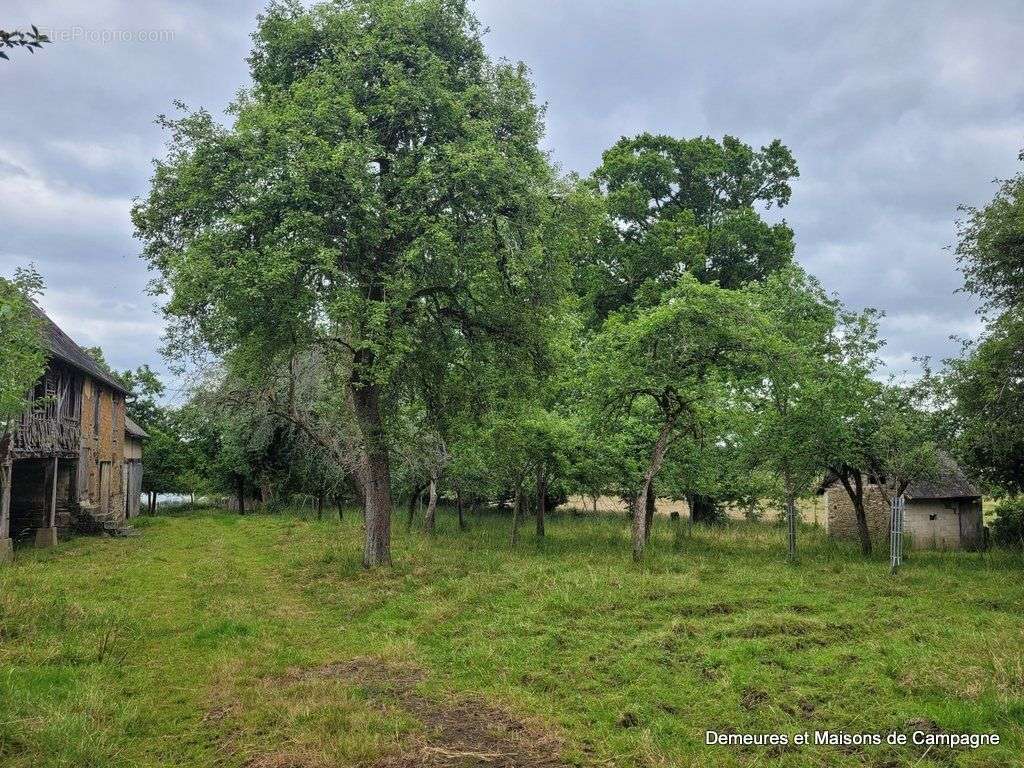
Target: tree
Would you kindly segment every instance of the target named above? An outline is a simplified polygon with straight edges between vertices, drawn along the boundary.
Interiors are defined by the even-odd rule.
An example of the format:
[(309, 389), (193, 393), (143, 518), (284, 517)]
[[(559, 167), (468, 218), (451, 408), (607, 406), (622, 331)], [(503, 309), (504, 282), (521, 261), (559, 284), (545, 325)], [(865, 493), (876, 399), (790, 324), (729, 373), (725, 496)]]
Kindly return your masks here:
[(135, 369), (119, 372), (117, 375), (131, 394), (126, 398), (126, 414), (145, 430), (163, 423), (165, 417), (165, 409), (159, 404), (159, 398), (163, 396), (165, 389), (155, 372), (146, 364)]
[(359, 481), (365, 508), (365, 566), (390, 564), (391, 467), (388, 422), (395, 404), (391, 399), (411, 350), (434, 343), (438, 328), (455, 328), (471, 343), (527, 344), (532, 318), (543, 312), (560, 282), (549, 277), (559, 272), (541, 241), (542, 221), (550, 206), (551, 171), (538, 145), (543, 125), (524, 66), (489, 62), (484, 52), (478, 24), (462, 0), (354, 0), (305, 8), (294, 2), (273, 3), (261, 19), (250, 61), (253, 84), (232, 106), (233, 125), (221, 127), (204, 110), (163, 122), (171, 134), (171, 153), (157, 165), (149, 197), (135, 207), (133, 217), (146, 257), (159, 274), (154, 290), (170, 295), (165, 309), (172, 325), (170, 350), (178, 352), (202, 345), (253, 376), (315, 348), (345, 372), (343, 385), (358, 427)]
[(989, 324), (977, 342), (966, 342), (962, 358), (948, 361), (947, 385), (954, 403), (962, 456), (990, 486), (1015, 494), (1024, 490), (1024, 442), (1019, 425), (1024, 414), (1024, 271), (1020, 268), (1024, 261), (1024, 173), (1019, 173), (1012, 178), (1001, 181), (993, 199), (983, 208), (961, 206), (963, 217), (958, 224), (958, 259), (965, 276), (965, 288), (981, 298), (983, 313)]
[(45, 369), (46, 355), (41, 338), (39, 320), (31, 305), (43, 287), (42, 280), (33, 268), (17, 270), (13, 279), (0, 278), (0, 467), (7, 463), (15, 423), (28, 406), (28, 394)]
[(0, 28), (0, 59), (9, 60), (9, 56), (3, 49), (25, 48), (29, 53), (34, 53), (34, 49), (41, 49), (44, 44), (51, 42), (47, 35), (41, 33), (36, 26), (32, 24), (30, 31), (16, 30), (7, 31)]
[(1019, 427), (1024, 421), (1024, 320), (1014, 313), (1006, 312), (990, 322), (981, 341), (965, 344), (965, 353), (961, 358), (949, 360), (945, 382), (954, 405), (952, 409), (955, 435), (958, 439), (961, 455), (988, 486), (1015, 495), (1024, 491), (1024, 433)]
[(600, 408), (611, 416), (639, 418), (647, 427), (649, 452), (640, 485), (633, 497), (633, 557), (642, 559), (648, 536), (647, 515), (640, 511), (673, 443), (683, 434), (699, 435), (738, 378), (763, 370), (769, 330), (750, 293), (701, 284), (687, 274), (653, 307), (610, 316), (591, 345), (591, 389)]
[[(993, 199), (984, 207), (960, 206), (962, 216), (957, 225), (958, 242), (956, 252), (965, 280), (965, 289), (981, 298), (987, 311), (994, 312), (1013, 310), (1024, 311), (1024, 272), (1020, 269), (1024, 254), (1024, 171), (1007, 180), (997, 180), (999, 187)], [(1024, 163), (1024, 150), (1017, 158)]]
[(604, 195), (612, 226), (607, 228), (587, 267), (590, 277), (586, 285), (596, 321), (646, 295), (671, 288), (682, 273), (688, 273), (705, 283), (716, 282), (723, 287), (734, 288), (759, 280), (791, 262), (793, 251), (793, 232), (784, 222), (768, 224), (755, 207), (786, 206), (791, 196), (790, 180), (798, 175), (796, 163), (788, 149), (778, 139), (757, 151), (734, 137), (682, 139), (647, 133), (621, 140), (604, 153), (602, 163), (592, 178)]
[(829, 426), (824, 433), (827, 438), (821, 445), (821, 456), (826, 457), (832, 478), (841, 483), (853, 504), (863, 555), (870, 555), (873, 547), (867, 522), (865, 500), (869, 488), (875, 487), (887, 505), (902, 495), (912, 481), (928, 479), (936, 473), (938, 460), (931, 420), (922, 405), (922, 389), (916, 385), (902, 386), (892, 383), (884, 384), (863, 375), (863, 368), (851, 363), (849, 371), (833, 375), (828, 397), (822, 404), (822, 418)]
[[(591, 325), (597, 326), (608, 313), (634, 304), (648, 305), (673, 286), (681, 274), (690, 274), (700, 281), (734, 289), (761, 280), (793, 261), (793, 232), (784, 221), (772, 224), (763, 219), (762, 210), (787, 205), (791, 195), (791, 180), (799, 175), (796, 163), (790, 151), (778, 139), (757, 151), (739, 139), (726, 135), (720, 142), (708, 137), (681, 139), (647, 133), (621, 140), (604, 153), (602, 163), (591, 179), (603, 195), (609, 223), (599, 236), (599, 246), (584, 252), (582, 285), (590, 310)], [(730, 495), (727, 487), (707, 487), (687, 493), (692, 520), (712, 522), (718, 515), (720, 498)]]
[(827, 295), (819, 283), (798, 267), (794, 266), (775, 273), (753, 289), (764, 312), (775, 330), (772, 363), (744, 394), (746, 417), (746, 450), (752, 469), (766, 469), (779, 481), (775, 495), (782, 504), (786, 514), (788, 553), (791, 560), (797, 557), (797, 499), (808, 492), (826, 470), (823, 446), (829, 438), (827, 370), (838, 351), (837, 333), (842, 309), (837, 301)]

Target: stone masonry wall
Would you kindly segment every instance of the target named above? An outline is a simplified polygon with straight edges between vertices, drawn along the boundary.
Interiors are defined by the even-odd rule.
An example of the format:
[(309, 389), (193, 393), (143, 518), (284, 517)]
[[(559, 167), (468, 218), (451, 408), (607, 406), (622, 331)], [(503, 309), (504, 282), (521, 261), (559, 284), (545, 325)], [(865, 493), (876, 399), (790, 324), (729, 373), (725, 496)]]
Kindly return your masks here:
[[(834, 485), (826, 492), (828, 504), (827, 529), (829, 535), (838, 538), (859, 540), (855, 510), (847, 492), (841, 485)], [(864, 492), (865, 508), (869, 532), (874, 546), (888, 545), (891, 511), (877, 488), (867, 487)]]

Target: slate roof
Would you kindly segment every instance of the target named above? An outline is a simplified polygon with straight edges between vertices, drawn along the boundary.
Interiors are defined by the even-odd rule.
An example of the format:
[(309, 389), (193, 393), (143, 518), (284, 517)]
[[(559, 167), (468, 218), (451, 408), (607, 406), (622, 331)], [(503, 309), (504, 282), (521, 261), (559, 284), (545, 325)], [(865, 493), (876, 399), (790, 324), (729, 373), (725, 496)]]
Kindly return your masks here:
[(125, 419), (125, 430), (127, 434), (133, 437), (144, 439), (149, 437), (147, 433), (135, 422), (130, 417), (126, 416)]
[(84, 372), (114, 389), (124, 394), (131, 394), (125, 384), (112, 374), (106, 371), (87, 353), (77, 344), (37, 306), (30, 304), (33, 310), (41, 320), (43, 342), (52, 356)]
[[(937, 452), (938, 468), (935, 477), (911, 482), (904, 494), (908, 500), (919, 499), (953, 499), (980, 498), (981, 494), (954, 459), (942, 450)], [(819, 493), (823, 493), (839, 480), (830, 472), (819, 488)]]

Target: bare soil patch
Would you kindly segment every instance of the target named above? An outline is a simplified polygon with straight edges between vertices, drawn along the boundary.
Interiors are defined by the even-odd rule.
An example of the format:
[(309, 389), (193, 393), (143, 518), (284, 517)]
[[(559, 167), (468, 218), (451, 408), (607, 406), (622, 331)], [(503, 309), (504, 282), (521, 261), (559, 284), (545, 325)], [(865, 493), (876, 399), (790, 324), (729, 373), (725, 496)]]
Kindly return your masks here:
[(315, 668), (291, 670), (273, 682), (280, 683), (298, 682), (320, 678), (338, 679), (363, 689), (383, 710), (387, 704), (395, 704), (416, 718), (423, 725), (423, 732), (411, 737), (399, 752), (388, 755), (373, 763), (373, 768), (564, 768), (571, 768), (560, 756), (564, 745), (561, 739), (536, 723), (528, 723), (478, 697), (452, 697), (439, 701), (427, 697), (417, 691), (417, 686), (425, 677), (423, 671), (412, 665), (397, 665), (365, 657)]

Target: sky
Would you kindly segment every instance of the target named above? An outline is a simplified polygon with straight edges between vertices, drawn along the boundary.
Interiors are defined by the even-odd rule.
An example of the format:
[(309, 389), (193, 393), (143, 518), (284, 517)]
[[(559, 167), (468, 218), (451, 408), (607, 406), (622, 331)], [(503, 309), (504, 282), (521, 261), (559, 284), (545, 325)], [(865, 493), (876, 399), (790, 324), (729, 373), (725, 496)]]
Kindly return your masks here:
[[(1024, 39), (1024, 2), (979, 0), (969, 3), (934, 0), (785, 0), (717, 3), (656, 0), (477, 0), (474, 10), (488, 29), (484, 42), (492, 56), (527, 62), (547, 111), (545, 147), (562, 170), (589, 173), (617, 138), (646, 131), (681, 137), (734, 135), (757, 147), (779, 137), (792, 150), (801, 169), (790, 204), (780, 212), (796, 232), (797, 260), (851, 306), (883, 309), (884, 361), (893, 373), (915, 370), (914, 356), (949, 357), (960, 348), (950, 337), (975, 334), (980, 328), (972, 298), (956, 291), (962, 283), (952, 251), (958, 203), (981, 205), (994, 194), (993, 178), (1014, 175), (1024, 143), (1024, 79), (1020, 75), (1020, 40)], [(79, 344), (102, 346), (111, 365), (124, 369), (145, 363), (166, 371), (159, 353), (162, 326), (129, 217), (132, 198), (145, 196), (154, 158), (164, 154), (164, 138), (154, 121), (178, 100), (219, 114), (248, 79), (249, 36), (265, 3), (255, 0), (3, 0), (0, 29), (40, 26), (55, 42), (33, 56), (13, 50), (10, 62), (0, 61), (0, 276), (33, 262), (47, 283), (42, 306)]]

